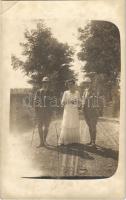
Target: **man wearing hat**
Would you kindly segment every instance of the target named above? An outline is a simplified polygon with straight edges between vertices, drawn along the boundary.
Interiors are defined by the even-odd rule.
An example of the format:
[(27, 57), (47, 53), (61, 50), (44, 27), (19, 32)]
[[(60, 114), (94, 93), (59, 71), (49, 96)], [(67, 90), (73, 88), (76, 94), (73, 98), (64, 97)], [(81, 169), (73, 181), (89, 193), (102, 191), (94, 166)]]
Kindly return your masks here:
[(83, 93), (82, 102), (82, 106), (85, 119), (86, 122), (89, 128), (90, 137), (90, 141), (89, 145), (94, 146), (95, 146), (96, 136), (96, 128), (98, 116), (98, 112), (97, 107), (98, 109), (97, 100), (96, 91), (94, 90), (92, 86), (92, 82), (90, 78), (88, 77), (86, 77), (83, 82), (85, 88)]
[(35, 96), (34, 100), (35, 112), (38, 126), (38, 130), (40, 139), (40, 143), (38, 147), (42, 147), (46, 141), (46, 139), (48, 132), (49, 126), (51, 119), (52, 111), (51, 100), (53, 96), (52, 97), (52, 93), (49, 89), (49, 82), (50, 82), (48, 77), (44, 77), (42, 80), (42, 88), (38, 89)]

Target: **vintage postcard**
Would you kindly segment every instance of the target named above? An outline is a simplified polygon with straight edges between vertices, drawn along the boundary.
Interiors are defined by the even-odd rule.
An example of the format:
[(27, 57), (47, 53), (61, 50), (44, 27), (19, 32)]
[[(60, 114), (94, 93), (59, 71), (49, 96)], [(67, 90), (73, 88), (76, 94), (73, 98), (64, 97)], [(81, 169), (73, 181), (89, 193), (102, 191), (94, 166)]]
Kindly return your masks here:
[(125, 175), (124, 167), (125, 163), (124, 143), (125, 135), (125, 46), (125, 4), (124, 0), (110, 0), (106, 1), (102, 0), (86, 0), (82, 1), (2, 1), (0, 13), (1, 33), (1, 70), (0, 76), (1, 90), (1, 115), (0, 122), (1, 126), (0, 141), (1, 146), (0, 155), (0, 199), (57, 199), (124, 199), (125, 195), (124, 187), (125, 183), (124, 179)]

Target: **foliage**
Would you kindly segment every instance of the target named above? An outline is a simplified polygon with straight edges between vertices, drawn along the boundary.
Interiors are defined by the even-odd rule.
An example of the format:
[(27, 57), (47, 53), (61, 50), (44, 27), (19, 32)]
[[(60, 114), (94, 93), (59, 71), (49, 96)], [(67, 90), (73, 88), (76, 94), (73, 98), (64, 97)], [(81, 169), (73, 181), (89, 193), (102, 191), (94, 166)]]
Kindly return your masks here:
[(22, 46), (22, 53), (23, 59), (19, 59), (14, 55), (12, 55), (12, 65), (14, 70), (20, 69), (21, 70), (29, 77), (30, 77), (29, 83), (30, 83), (34, 86), (39, 86), (41, 85), (41, 81), (44, 76), (48, 76), (51, 80), (51, 85), (53, 90), (57, 93), (61, 90), (61, 91), (64, 90), (64, 83), (68, 78), (72, 78), (74, 74), (70, 67), (71, 67), (73, 51), (68, 45), (69, 44), (64, 44), (60, 42), (55, 38), (53, 36), (50, 29), (42, 22), (39, 22), (36, 27), (36, 29), (29, 30), (25, 30), (24, 36), (25, 38), (25, 42), (19, 44)]
[(92, 21), (84, 28), (79, 28), (79, 39), (81, 43), (81, 50), (78, 54), (78, 58), (83, 61), (86, 61), (86, 65), (82, 68), (87, 72), (96, 72), (97, 74), (101, 74), (101, 73), (106, 75), (108, 80), (107, 81), (115, 81), (120, 71), (120, 37), (118, 28), (113, 24), (109, 22), (105, 21)]

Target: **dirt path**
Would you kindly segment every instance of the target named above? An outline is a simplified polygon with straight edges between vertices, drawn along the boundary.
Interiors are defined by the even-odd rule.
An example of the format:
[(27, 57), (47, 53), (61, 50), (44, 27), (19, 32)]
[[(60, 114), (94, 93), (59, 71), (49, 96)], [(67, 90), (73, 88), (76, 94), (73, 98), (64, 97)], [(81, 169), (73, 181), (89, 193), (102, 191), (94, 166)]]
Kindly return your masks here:
[(97, 127), (97, 149), (93, 149), (85, 144), (89, 141), (89, 135), (88, 128), (84, 120), (80, 121), (80, 129), (81, 144), (76, 146), (71, 146), (63, 148), (57, 148), (57, 140), (59, 136), (60, 130), (61, 121), (60, 120), (51, 123), (47, 140), (48, 146), (40, 148), (36, 148), (39, 142), (39, 138), (37, 128), (35, 132), (32, 145), (31, 146), (32, 131), (26, 132), (15, 137), (20, 141), (20, 145), (24, 156), (24, 159), (30, 161), (30, 167), (35, 170), (35, 173), (31, 173), (32, 170), (26, 172), (26, 173), (21, 174), (25, 177), (35, 176), (38, 177), (64, 177), (87, 178), (94, 177), (108, 177), (112, 176), (115, 172), (117, 168), (118, 160), (118, 134), (119, 124), (107, 121), (99, 121)]

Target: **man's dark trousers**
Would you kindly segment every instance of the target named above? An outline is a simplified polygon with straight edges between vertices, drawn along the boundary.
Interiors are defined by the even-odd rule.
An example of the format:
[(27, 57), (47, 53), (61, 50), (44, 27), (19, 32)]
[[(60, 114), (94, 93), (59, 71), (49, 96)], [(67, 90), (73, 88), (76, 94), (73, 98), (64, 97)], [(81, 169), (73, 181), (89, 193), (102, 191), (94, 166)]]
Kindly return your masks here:
[[(49, 127), (51, 120), (52, 113), (52, 109), (50, 101), (52, 97), (52, 94), (48, 91), (38, 90), (35, 98), (35, 110), (36, 118), (38, 126), (38, 130), (40, 138), (40, 145), (43, 145), (46, 140), (46, 139), (48, 132)], [(44, 130), (43, 128), (44, 126)]]
[(85, 119), (86, 122), (89, 128), (90, 137), (91, 141), (91, 143), (95, 143), (96, 139), (96, 127), (98, 119), (98, 115), (97, 108), (91, 106), (89, 107), (86, 103), (83, 110), (83, 111)]

